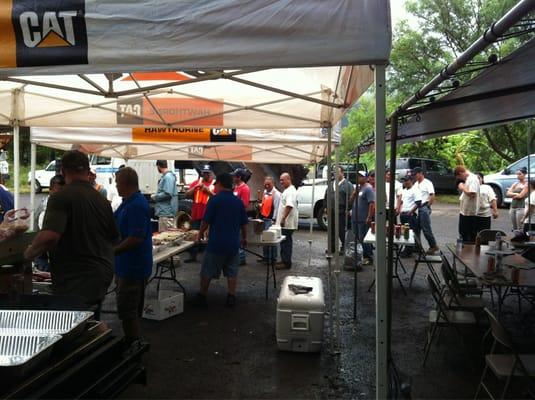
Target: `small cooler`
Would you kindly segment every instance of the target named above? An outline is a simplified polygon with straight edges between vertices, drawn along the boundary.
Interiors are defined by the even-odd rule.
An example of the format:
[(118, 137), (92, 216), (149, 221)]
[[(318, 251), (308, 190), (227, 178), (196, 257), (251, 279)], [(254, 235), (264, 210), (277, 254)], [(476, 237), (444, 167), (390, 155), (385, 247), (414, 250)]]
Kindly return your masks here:
[[(276, 335), (278, 348), (281, 350), (300, 352), (320, 352), (322, 343), (323, 335), (325, 304), (324, 295), (322, 282), (320, 278), (313, 277), (293, 276), (288, 276), (284, 279), (277, 302)], [(297, 287), (308, 288), (312, 289), (307, 293), (301, 293), (297, 294), (290, 289), (292, 285)]]

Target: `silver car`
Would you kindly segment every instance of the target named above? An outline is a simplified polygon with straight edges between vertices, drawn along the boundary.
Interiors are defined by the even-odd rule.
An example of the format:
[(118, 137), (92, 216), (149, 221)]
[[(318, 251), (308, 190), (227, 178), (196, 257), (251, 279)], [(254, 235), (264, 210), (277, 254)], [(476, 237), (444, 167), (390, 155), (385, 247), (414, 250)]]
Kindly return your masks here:
[(525, 157), (511, 164), (502, 170), (496, 173), (487, 175), (484, 177), (485, 183), (490, 185), (494, 190), (496, 194), (498, 206), (503, 206), (511, 203), (511, 198), (506, 197), (506, 192), (517, 180), (516, 172), (521, 169), (528, 170), (528, 180), (535, 179), (535, 154), (532, 154), (529, 158), (529, 170), (528, 167), (528, 156)]

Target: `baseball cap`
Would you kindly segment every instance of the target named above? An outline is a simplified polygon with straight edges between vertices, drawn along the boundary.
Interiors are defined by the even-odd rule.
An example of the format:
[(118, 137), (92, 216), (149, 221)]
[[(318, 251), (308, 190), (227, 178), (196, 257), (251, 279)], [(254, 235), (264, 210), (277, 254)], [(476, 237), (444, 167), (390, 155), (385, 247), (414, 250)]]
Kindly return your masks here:
[(243, 179), (247, 177), (247, 172), (242, 168), (237, 168), (237, 169), (229, 175), (234, 176), (238, 176)]
[(410, 175), (405, 175), (407, 176), (403, 176), (398, 179), (401, 179), (399, 180), (403, 182), (406, 181), (410, 181), (408, 180), (412, 181), (413, 179), (414, 178)]
[(363, 177), (367, 177), (367, 175), (365, 171), (358, 171), (358, 175)]
[(208, 173), (212, 172), (211, 168), (207, 163), (205, 166), (204, 164), (201, 170), (201, 173), (204, 173), (208, 172)]
[(415, 174), (419, 173), (423, 173), (423, 169), (420, 167), (417, 167), (413, 168), (413, 173)]

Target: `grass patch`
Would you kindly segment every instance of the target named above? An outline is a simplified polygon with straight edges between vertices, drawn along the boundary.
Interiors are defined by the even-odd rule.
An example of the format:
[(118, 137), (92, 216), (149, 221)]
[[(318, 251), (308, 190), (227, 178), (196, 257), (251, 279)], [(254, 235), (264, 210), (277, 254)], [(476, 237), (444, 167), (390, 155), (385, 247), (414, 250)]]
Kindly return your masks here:
[[(30, 171), (31, 167), (28, 165), (20, 165), (20, 183), (19, 188), (21, 194), (30, 194), (30, 184), (28, 180), (28, 175)], [(9, 170), (10, 178), (6, 181), (6, 185), (11, 192), (14, 193), (14, 170), (13, 165), (10, 161), (9, 166)], [(47, 166), (45, 165), (37, 165), (35, 170), (43, 169)]]
[(447, 204), (453, 204), (458, 205), (459, 203), (459, 195), (457, 194), (441, 194), (436, 196), (436, 200), (438, 203)]

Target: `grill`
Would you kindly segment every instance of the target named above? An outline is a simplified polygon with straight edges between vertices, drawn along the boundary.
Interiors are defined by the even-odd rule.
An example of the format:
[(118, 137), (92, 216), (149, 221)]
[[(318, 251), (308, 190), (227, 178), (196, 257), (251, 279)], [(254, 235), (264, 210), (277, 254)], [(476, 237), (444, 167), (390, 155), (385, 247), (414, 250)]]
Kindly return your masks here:
[(0, 310), (0, 335), (6, 335), (10, 334), (17, 335), (62, 335), (65, 340), (78, 335), (83, 330), (88, 319), (92, 317), (94, 313), (87, 311), (52, 311), (30, 310)]

